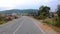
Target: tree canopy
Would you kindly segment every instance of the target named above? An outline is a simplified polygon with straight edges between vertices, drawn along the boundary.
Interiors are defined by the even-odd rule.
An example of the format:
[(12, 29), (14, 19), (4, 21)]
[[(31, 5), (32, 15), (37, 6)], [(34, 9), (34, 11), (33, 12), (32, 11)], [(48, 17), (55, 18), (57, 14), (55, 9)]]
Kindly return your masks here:
[(59, 4), (57, 10), (58, 8), (57, 13), (57, 14), (60, 18), (60, 6)]
[(46, 6), (42, 6), (38, 9), (40, 10), (40, 15), (46, 16), (50, 15), (49, 14), (50, 7)]

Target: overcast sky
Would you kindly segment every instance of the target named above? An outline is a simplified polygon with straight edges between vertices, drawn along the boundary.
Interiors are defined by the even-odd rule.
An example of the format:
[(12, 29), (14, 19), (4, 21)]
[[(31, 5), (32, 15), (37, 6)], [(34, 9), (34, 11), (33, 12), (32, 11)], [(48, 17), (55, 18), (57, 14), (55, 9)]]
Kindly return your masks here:
[(0, 0), (0, 10), (4, 10), (15, 9), (40, 9), (38, 8), (42, 5), (45, 5), (51, 7), (52, 10), (55, 10), (56, 9), (58, 4), (60, 4), (60, 0)]

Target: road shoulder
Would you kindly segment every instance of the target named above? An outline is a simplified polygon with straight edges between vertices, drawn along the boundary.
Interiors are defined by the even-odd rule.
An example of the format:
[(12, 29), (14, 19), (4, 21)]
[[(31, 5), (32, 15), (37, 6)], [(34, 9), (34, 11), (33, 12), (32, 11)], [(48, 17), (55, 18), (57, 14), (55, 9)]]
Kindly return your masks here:
[(15, 22), (21, 18), (17, 19), (13, 19), (12, 21), (8, 21), (7, 23), (0, 25), (0, 27), (2, 27), (13, 23), (14, 22)]
[(30, 17), (41, 29), (47, 34), (59, 34), (57, 32), (52, 29), (52, 28), (47, 25), (42, 23), (38, 20), (34, 19), (35, 18)]

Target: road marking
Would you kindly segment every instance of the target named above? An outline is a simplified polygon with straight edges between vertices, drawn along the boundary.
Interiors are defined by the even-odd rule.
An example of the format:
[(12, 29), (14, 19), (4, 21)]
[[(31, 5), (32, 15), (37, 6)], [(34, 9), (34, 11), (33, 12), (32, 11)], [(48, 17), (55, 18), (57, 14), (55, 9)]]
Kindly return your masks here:
[(42, 33), (43, 31), (43, 34), (46, 34), (46, 32), (42, 30), (39, 26), (33, 19), (29, 17), (29, 19), (31, 19), (36, 26), (41, 30)]
[(46, 34), (46, 32), (42, 30), (39, 26), (32, 18), (28, 17), (28, 18), (32, 20), (35, 25), (40, 29), (43, 34)]
[(44, 33), (42, 34), (46, 34), (39, 26), (39, 25), (32, 20), (35, 25)]
[(16, 33), (23, 24), (23, 22), (26, 20), (22, 21), (21, 26), (20, 24), (17, 28), (13, 33), (14, 34)]

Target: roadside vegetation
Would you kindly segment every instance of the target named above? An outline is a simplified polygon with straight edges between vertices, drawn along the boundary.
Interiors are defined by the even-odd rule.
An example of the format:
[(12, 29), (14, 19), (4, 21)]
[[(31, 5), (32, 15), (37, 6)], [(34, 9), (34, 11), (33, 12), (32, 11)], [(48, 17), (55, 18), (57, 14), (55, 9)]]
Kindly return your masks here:
[(57, 31), (60, 32), (60, 5), (58, 5), (57, 8), (57, 10), (52, 12), (50, 12), (51, 8), (47, 6), (42, 6), (39, 8), (38, 15), (34, 14), (33, 17), (39, 20), (44, 20), (41, 22), (48, 24), (50, 26), (54, 26), (52, 28)]
[(0, 18), (0, 25), (7, 23), (9, 21), (14, 20), (12, 19), (17, 19), (18, 17), (18, 16), (6, 15), (2, 15), (1, 13)]

